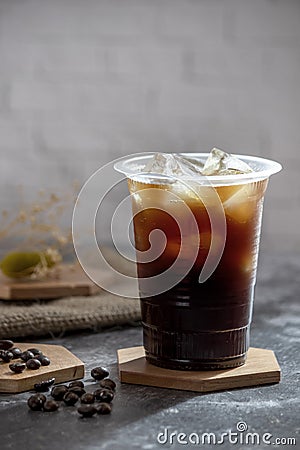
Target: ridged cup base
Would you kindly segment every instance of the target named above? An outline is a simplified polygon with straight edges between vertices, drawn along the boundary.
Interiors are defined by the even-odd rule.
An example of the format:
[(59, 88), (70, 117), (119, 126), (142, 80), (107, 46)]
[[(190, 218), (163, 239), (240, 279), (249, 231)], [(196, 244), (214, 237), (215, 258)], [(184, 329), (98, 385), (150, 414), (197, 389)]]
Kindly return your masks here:
[(162, 331), (143, 324), (144, 340), (144, 344), (147, 362), (162, 367), (175, 370), (214, 370), (232, 368), (240, 366), (244, 364), (246, 360), (246, 354), (249, 347), (249, 326), (233, 330), (202, 332), (186, 332)]
[(165, 360), (151, 355), (146, 352), (146, 358), (148, 362), (156, 366), (172, 370), (192, 370), (196, 371), (209, 370), (214, 370), (227, 369), (241, 366), (245, 364), (246, 358), (246, 354), (240, 356), (235, 358), (230, 358), (225, 360), (205, 361), (196, 361), (174, 360)]

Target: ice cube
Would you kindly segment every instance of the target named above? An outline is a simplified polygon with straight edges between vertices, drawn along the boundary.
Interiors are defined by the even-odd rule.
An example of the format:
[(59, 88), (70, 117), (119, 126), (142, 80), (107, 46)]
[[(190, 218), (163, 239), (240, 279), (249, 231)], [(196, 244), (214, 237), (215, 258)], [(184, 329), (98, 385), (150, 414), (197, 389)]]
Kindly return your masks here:
[(245, 223), (254, 215), (257, 204), (257, 196), (258, 194), (257, 183), (247, 183), (247, 184), (240, 186), (239, 190), (235, 192), (232, 196), (223, 203), (223, 205), (226, 215), (230, 217), (236, 221), (240, 223)]
[(203, 165), (199, 162), (193, 159), (187, 158), (177, 154), (156, 153), (150, 161), (146, 165), (142, 171), (145, 172), (157, 174), (163, 174), (169, 176), (184, 176), (193, 177), (201, 175), (201, 170)]
[(258, 207), (259, 203), (263, 197), (267, 186), (267, 180), (262, 180), (262, 181), (246, 183), (246, 184), (238, 186), (239, 188), (236, 192), (223, 203), (223, 205), (226, 215), (230, 217), (238, 222), (243, 223), (247, 222), (255, 213)]
[(250, 166), (238, 158), (227, 153), (219, 149), (214, 148), (209, 155), (202, 170), (202, 174), (207, 176), (212, 175), (227, 175), (248, 173), (253, 171)]
[(175, 159), (172, 154), (156, 153), (146, 165), (142, 171), (145, 172), (152, 173), (165, 174), (167, 175), (172, 174), (176, 174), (180, 171), (180, 167)]
[(179, 240), (174, 240), (169, 239), (166, 246), (166, 253), (171, 259), (175, 259), (180, 255), (180, 260), (192, 260), (196, 257), (195, 252), (198, 253), (198, 249), (200, 244), (201, 237), (197, 234), (191, 234), (187, 236), (186, 235), (183, 241)]
[(204, 166), (203, 162), (190, 158), (181, 156), (183, 155), (173, 154), (174, 157), (178, 163), (181, 169), (183, 174), (192, 175), (196, 176), (200, 174), (202, 175), (202, 170)]

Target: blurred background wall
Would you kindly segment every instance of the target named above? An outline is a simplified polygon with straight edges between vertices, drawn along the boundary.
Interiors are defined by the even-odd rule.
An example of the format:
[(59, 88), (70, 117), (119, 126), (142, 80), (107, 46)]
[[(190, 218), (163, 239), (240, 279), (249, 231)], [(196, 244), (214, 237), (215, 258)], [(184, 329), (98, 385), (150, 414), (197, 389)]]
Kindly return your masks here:
[(96, 169), (106, 162), (123, 155), (144, 151), (209, 151), (214, 145), (232, 153), (246, 153), (273, 158), (283, 163), (284, 171), (271, 179), (265, 206), (263, 246), (281, 251), (300, 251), (299, 221), (300, 191), (300, 0), (49, 0), (0, 0), (0, 169), (1, 207), (13, 207), (17, 201), (16, 184), (22, 184), (28, 192), (48, 186), (66, 190), (75, 179), (82, 183)]

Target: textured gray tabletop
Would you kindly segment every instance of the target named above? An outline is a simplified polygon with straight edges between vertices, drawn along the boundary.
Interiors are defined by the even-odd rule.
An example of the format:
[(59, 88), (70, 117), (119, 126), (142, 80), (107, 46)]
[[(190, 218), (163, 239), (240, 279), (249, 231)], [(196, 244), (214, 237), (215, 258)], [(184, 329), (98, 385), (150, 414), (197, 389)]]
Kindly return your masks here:
[[(287, 447), (300, 448), (299, 425), (299, 342), (300, 338), (299, 315), (299, 295), (300, 263), (299, 258), (287, 256), (275, 257), (263, 256), (260, 260), (251, 338), (251, 346), (274, 349), (282, 369), (282, 380), (280, 384), (205, 394), (122, 384), (118, 383), (112, 415), (108, 416), (99, 416), (88, 419), (81, 419), (74, 408), (62, 408), (54, 413), (42, 413), (29, 411), (26, 404), (29, 394), (0, 395), (0, 450), (13, 449), (73, 450), (82, 449), (110, 449), (203, 448), (217, 447), (242, 449), (267, 448), (269, 443), (277, 447)], [(63, 344), (86, 363), (86, 384), (92, 384), (89, 374), (92, 367), (99, 364), (107, 366), (111, 371), (111, 377), (117, 380), (116, 349), (142, 344), (141, 327), (111, 330), (96, 334), (82, 333), (53, 340), (45, 339), (38, 342)], [(297, 445), (288, 445), (284, 438), (297, 438)], [(247, 432), (237, 431), (238, 422), (245, 422), (238, 427), (247, 426)], [(205, 445), (201, 444), (202, 433), (213, 433), (205, 438)], [(242, 442), (248, 432), (248, 445)], [(236, 434), (221, 436), (231, 432)], [(217, 443), (213, 445), (214, 435)], [(281, 443), (276, 445), (278, 437)]]

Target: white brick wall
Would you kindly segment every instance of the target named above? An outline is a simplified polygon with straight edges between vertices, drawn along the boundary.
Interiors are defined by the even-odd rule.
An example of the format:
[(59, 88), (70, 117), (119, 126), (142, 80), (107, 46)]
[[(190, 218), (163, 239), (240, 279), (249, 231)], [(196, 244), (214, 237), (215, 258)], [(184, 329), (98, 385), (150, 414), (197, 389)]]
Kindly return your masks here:
[(16, 183), (22, 183), (28, 191), (45, 186), (66, 188), (75, 178), (81, 182), (95, 169), (111, 159), (130, 153), (155, 150), (176, 151), (207, 151), (215, 145), (228, 151), (255, 154), (277, 159), (283, 163), (285, 171), (271, 180), (267, 196), (264, 221), (263, 246), (299, 252), (300, 160), (300, 93), (299, 84), (300, 62), (300, 2), (296, 0), (160, 0), (0, 0), (0, 188), (2, 193), (0, 208), (17, 202)]

